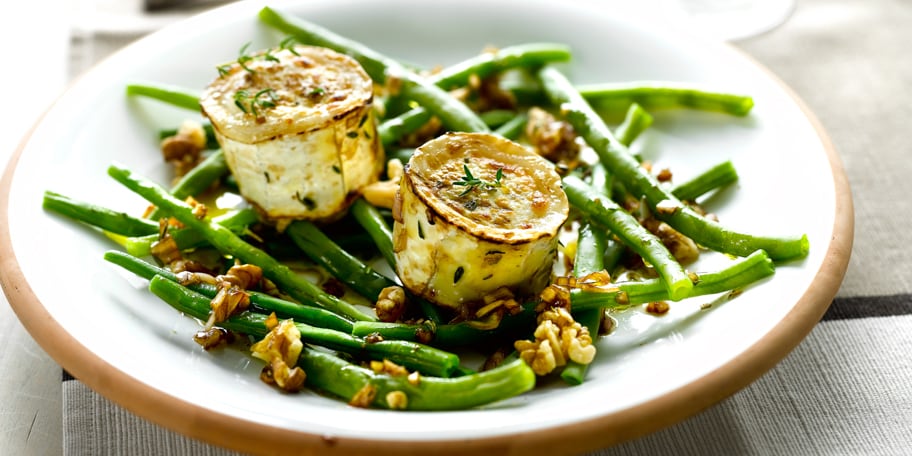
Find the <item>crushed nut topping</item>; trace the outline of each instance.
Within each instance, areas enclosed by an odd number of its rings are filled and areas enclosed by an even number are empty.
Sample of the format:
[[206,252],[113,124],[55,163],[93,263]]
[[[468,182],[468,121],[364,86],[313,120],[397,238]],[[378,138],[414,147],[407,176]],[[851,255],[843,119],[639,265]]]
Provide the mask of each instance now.
[[385,287],[381,292],[375,305],[375,311],[379,320],[385,322],[395,322],[400,320],[405,312],[407,304],[406,294],[402,287],[398,286]]
[[399,159],[390,159],[387,164],[387,180],[377,182],[369,184],[362,188],[362,193],[365,199],[374,206],[392,209],[395,203],[396,195],[399,189],[401,179],[404,174],[404,167],[402,163]]
[[215,297],[210,301],[210,316],[205,328],[209,328],[246,309],[250,303],[249,294],[244,290],[257,286],[262,278],[262,269],[255,265],[247,264],[235,264],[224,275],[220,275],[215,278],[218,291]]
[[404,392],[396,390],[388,393],[385,398],[388,405],[390,409],[399,410],[403,410],[407,408],[408,404],[408,397]]
[[569,360],[583,364],[591,363],[596,353],[596,349],[592,342],[588,329],[576,322],[568,310],[560,307],[547,310],[539,314],[538,325],[534,333],[535,341],[519,340],[514,343],[514,348],[520,353],[520,358],[530,365],[535,373],[540,376],[547,375],[559,367],[566,365]]
[[208,273],[185,271],[187,270],[176,273],[179,284],[186,286],[198,284],[203,284],[216,285],[217,281],[215,277]]
[[377,393],[376,388],[371,383],[367,383],[353,396],[349,402],[349,405],[362,408],[368,408],[373,403]]
[[282,321],[270,330],[266,336],[251,347],[252,356],[267,362],[260,377],[267,383],[273,383],[286,392],[295,392],[301,389],[306,379],[306,374],[301,368],[296,366],[298,359],[303,348],[303,344],[300,339],[301,334],[291,319]]
[[196,332],[193,338],[194,341],[208,351],[213,349],[219,346],[230,342],[230,333],[225,329],[217,327],[213,327],[201,330]]
[[538,154],[557,164],[559,169],[573,169],[578,165],[580,148],[575,131],[569,123],[559,120],[549,112],[539,108],[533,108],[528,111],[529,117],[525,133]]
[[185,199],[186,203],[192,207],[192,213],[197,219],[201,220],[205,218],[208,211],[208,209],[206,205],[197,201],[193,197],[189,196]]
[[649,302],[645,308],[646,312],[656,315],[664,315],[671,309],[668,303],[664,301],[658,301],[656,302]]
[[679,232],[666,223],[653,219],[649,219],[643,222],[643,226],[655,235],[676,259],[680,264],[688,264],[697,260],[700,254],[698,246],[693,240]]
[[206,143],[206,136],[205,131],[200,123],[190,120],[185,120],[180,126],[175,135],[164,138],[160,144],[163,157],[165,161],[175,166],[175,173],[178,177],[182,176],[192,169],[200,162],[201,152],[205,149]]
[[658,213],[662,215],[671,215],[682,209],[681,208],[681,204],[673,200],[667,199],[661,201],[656,204],[655,208]]
[[177,274],[184,272],[198,273],[208,271],[203,265],[193,260],[188,260],[184,258],[180,249],[176,242],[172,237],[168,229],[172,225],[168,219],[164,218],[159,220],[159,228],[158,239],[150,245],[150,253],[164,265],[169,270]]
[[484,296],[483,300],[484,305],[475,312],[476,318],[483,318],[494,310],[501,309],[513,315],[519,313],[522,309],[519,303],[510,289],[506,287],[501,287]]
[[393,376],[408,376],[409,372],[406,368],[386,359],[382,361],[374,360],[370,361],[370,367],[373,372],[380,374],[387,374]]
[[567,287],[555,284],[551,284],[543,290],[539,295],[540,302],[536,308],[536,311],[540,312],[548,308],[553,308],[557,307],[566,308],[570,308],[570,291]]

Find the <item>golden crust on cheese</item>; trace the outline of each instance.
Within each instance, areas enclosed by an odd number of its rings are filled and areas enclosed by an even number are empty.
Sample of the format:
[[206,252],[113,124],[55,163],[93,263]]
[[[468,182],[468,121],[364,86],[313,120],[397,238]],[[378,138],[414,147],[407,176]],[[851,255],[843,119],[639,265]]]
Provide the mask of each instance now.
[[[277,136],[304,132],[323,127],[349,112],[371,102],[373,95],[372,80],[354,59],[326,48],[298,45],[292,48],[259,52],[242,64],[234,63],[225,67],[226,71],[211,83],[202,95],[200,103],[204,115],[209,118],[215,129],[230,139],[245,143],[256,143]],[[269,88],[273,91],[275,106],[258,110],[257,115],[240,109],[236,103],[236,93],[244,90],[250,98]]]
[[[494,135],[482,133],[449,133],[426,143],[417,149],[406,170],[405,177],[418,197],[442,218],[477,237],[503,243],[521,243],[555,235],[568,216],[569,204],[561,186],[561,182],[551,163],[516,143]],[[467,177],[464,167],[468,167],[472,177],[484,182],[475,186],[456,184]],[[497,183],[498,170],[502,174],[498,185],[486,185]]]

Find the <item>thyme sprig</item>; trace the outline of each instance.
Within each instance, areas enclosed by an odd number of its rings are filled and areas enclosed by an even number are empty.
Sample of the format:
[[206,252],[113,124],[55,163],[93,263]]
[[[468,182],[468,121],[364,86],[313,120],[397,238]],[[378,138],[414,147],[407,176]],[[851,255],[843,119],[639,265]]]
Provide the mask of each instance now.
[[230,74],[231,67],[235,62],[239,65],[245,70],[250,73],[255,73],[255,71],[246,65],[255,58],[246,52],[251,43],[252,42],[246,42],[240,49],[238,53],[238,57],[235,61],[224,64],[217,67],[220,78]]
[[503,177],[503,168],[499,168],[496,173],[494,181],[490,182],[474,177],[471,172],[468,166],[464,163],[463,168],[465,173],[461,180],[453,182],[452,185],[466,187],[464,191],[458,196],[464,196],[471,192],[477,188],[488,191],[501,186]]
[[298,42],[297,38],[293,36],[288,36],[279,43],[279,49],[283,49],[287,50],[293,54],[299,56],[298,52],[293,48]]
[[267,88],[259,91],[252,95],[246,89],[238,90],[234,95],[234,103],[240,110],[246,114],[252,114],[256,117],[259,117],[259,109],[262,109],[275,107],[278,101],[277,94],[273,88]]

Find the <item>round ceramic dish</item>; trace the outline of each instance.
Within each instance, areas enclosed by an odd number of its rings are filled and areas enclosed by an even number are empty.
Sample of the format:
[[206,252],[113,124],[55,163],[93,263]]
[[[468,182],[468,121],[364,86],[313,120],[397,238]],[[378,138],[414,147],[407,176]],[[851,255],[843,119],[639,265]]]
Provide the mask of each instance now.
[[[104,174],[109,163],[119,162],[164,183],[169,173],[157,150],[156,132],[194,114],[123,95],[126,83],[144,80],[202,89],[216,74],[215,65],[237,58],[237,50],[249,40],[253,49],[275,45],[282,37],[256,21],[260,3],[238,3],[188,20],[144,38],[104,61],[74,84],[41,119],[10,162],[0,187],[0,280],[12,306],[30,333],[55,360],[87,385],[136,414],[171,429],[211,443],[248,452],[390,453],[403,451],[449,453],[484,450],[499,453],[571,453],[603,447],[659,429],[691,415],[739,390],[776,364],[810,331],[834,297],[847,265],[853,234],[852,198],[839,159],[820,126],[795,95],[766,70],[733,49],[682,34],[596,2],[508,1],[310,0],[276,5],[397,58],[429,67],[454,63],[479,53],[483,48],[537,41],[564,42],[573,48],[575,60],[562,68],[574,82],[661,80],[696,83],[753,96],[757,105],[747,118],[683,111],[655,112],[656,121],[634,147],[657,166],[670,167],[680,181],[725,159],[731,159],[740,173],[740,182],[706,202],[726,226],[759,234],[808,234],[811,248],[807,258],[779,266],[775,276],[751,288],[735,300],[694,299],[672,304],[670,313],[659,318],[635,309],[620,314],[617,332],[599,341],[599,354],[584,385],[573,387],[546,381],[530,393],[479,409],[436,413],[407,413],[351,408],[341,401],[309,393],[283,395],[258,381],[260,364],[238,351],[203,352],[190,338],[198,325],[148,294],[145,284],[103,261],[102,253],[117,246],[99,233],[42,211],[41,198],[45,189],[137,214],[146,204]],[[720,259],[710,255],[693,269],[714,269]]]

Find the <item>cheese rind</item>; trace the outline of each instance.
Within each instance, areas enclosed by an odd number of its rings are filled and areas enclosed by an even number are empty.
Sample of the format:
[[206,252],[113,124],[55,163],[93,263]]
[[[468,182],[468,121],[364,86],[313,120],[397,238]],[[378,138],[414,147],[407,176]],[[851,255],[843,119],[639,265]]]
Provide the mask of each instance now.
[[[404,285],[413,292],[439,305],[454,308],[480,300],[498,288],[506,287],[519,296],[537,293],[548,284],[557,254],[558,231],[568,217],[569,205],[552,164],[514,142],[493,135],[480,133],[450,133],[429,142],[419,148],[410,160],[400,185],[398,207],[394,209],[394,245],[397,261],[397,272]],[[464,165],[480,183],[472,187],[455,183],[467,180]],[[502,175],[497,185],[498,169]]]
[[328,49],[308,46],[294,46],[293,51],[285,49],[255,54],[241,66],[238,62],[228,67],[224,74],[211,83],[201,98],[202,113],[209,118],[242,195],[268,219],[279,223],[296,219],[329,220],[340,217],[357,195],[361,187],[377,180],[383,164],[383,153],[376,132],[376,123],[372,108],[373,88],[371,80],[355,60]]

